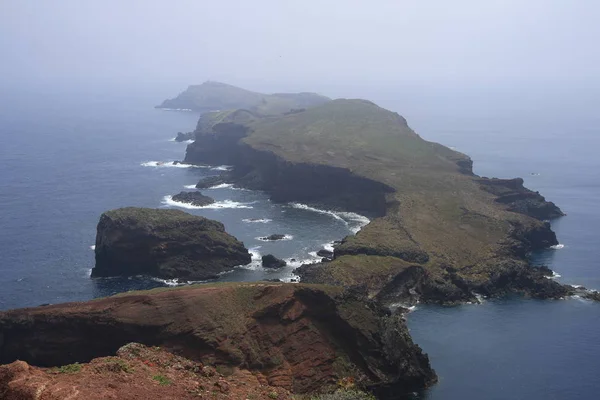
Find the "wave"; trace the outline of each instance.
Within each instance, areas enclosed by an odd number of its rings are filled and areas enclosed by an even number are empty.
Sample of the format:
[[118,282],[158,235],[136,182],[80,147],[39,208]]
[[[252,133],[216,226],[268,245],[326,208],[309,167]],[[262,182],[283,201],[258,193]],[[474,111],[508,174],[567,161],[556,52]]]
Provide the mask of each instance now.
[[92,250],[95,250],[96,246],[94,245],[92,245],[88,247]]
[[274,240],[269,240],[265,238],[267,237],[256,237],[255,239],[266,242],[271,242],[284,241],[288,241],[293,239],[293,236],[291,235],[285,234],[283,238],[282,239]]
[[148,161],[140,164],[142,166],[147,167],[164,168],[168,167],[173,168],[207,168],[206,166],[202,166],[182,163],[179,162],[177,163],[173,161],[161,162],[163,161]]
[[197,206],[190,203],[186,203],[173,200],[171,195],[164,196],[162,203],[165,205],[190,209],[249,209],[254,208],[248,203],[243,203],[237,202],[230,200],[226,200],[220,201],[204,206]]
[[189,185],[184,185],[184,188],[189,189],[196,189],[196,184],[193,184]]
[[552,275],[550,276],[546,276],[547,279],[557,279],[561,277],[561,275],[554,271],[552,271]]
[[150,279],[154,281],[159,282],[171,287],[188,285],[200,283],[206,283],[209,281],[181,281],[177,278],[169,279],[163,279],[155,277],[151,277]]
[[225,183],[217,185],[207,188],[210,189],[218,189],[233,188],[233,184],[228,184]]
[[191,112],[194,110],[187,108],[169,108],[157,107],[160,109],[164,111],[180,111]]
[[268,223],[272,221],[272,220],[267,218],[264,218],[260,219],[242,219],[243,222],[248,223]]
[[362,215],[356,213],[350,212],[340,212],[320,209],[303,204],[299,203],[290,203],[289,205],[294,208],[301,209],[318,213],[330,216],[342,222],[348,226],[350,231],[355,234],[359,232],[362,228],[370,222],[368,218]]
[[334,242],[330,242],[323,244],[323,249],[333,252],[334,250]]
[[558,245],[550,246],[551,249],[555,249],[556,250],[564,248],[566,246],[563,244],[556,244]]
[[257,246],[253,247],[248,250],[251,255],[251,262],[248,264],[239,266],[235,268],[238,268],[252,270],[262,269],[262,256],[259,250],[262,246]]
[[220,171],[230,171],[233,167],[234,166],[226,165],[222,165],[220,166],[212,167],[211,170]]

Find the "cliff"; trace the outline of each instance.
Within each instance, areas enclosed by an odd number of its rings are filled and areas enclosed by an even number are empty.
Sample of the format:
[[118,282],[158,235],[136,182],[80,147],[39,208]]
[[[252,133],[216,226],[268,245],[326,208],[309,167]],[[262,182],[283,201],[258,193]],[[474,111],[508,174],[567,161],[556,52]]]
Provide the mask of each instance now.
[[[188,146],[185,161],[189,163],[230,164],[236,167],[226,178],[231,183],[268,192],[274,201],[297,201],[319,206],[362,213],[375,218],[356,235],[347,237],[335,248],[334,261],[302,268],[300,272],[304,281],[350,286],[366,282],[370,296],[384,295],[389,303],[420,300],[441,303],[476,301],[476,293],[494,295],[513,292],[544,298],[559,298],[573,291],[547,278],[526,262],[527,252],[558,244],[549,224],[539,220],[562,215],[558,208],[538,194],[523,187],[522,180],[491,180],[473,175],[470,157],[435,143],[425,141],[410,128],[404,118],[365,100],[338,99],[307,110],[286,115],[207,124],[196,130],[196,141]],[[416,276],[425,283],[392,300],[390,284],[403,288],[402,281]]]
[[203,113],[212,111],[246,109],[264,115],[277,115],[322,104],[331,99],[314,93],[285,93],[265,94],[251,91],[223,83],[211,81],[207,81],[199,85],[192,85],[173,99],[166,100],[156,108],[173,109],[187,109]]
[[168,279],[177,278],[189,280],[203,280],[217,277],[219,273],[229,270],[236,266],[247,264],[251,261],[251,257],[244,245],[232,236],[225,232],[224,226],[220,222],[193,215],[177,210],[127,207],[103,213],[98,223],[95,250],[96,264],[92,271],[92,277],[147,275]]
[[[240,283],[207,285],[129,293],[83,303],[74,303],[0,312],[0,365],[20,360],[41,367],[57,367],[114,355],[120,347],[132,342],[155,346],[192,361],[215,367],[219,370],[246,370],[264,383],[297,393],[309,393],[333,390],[340,379],[350,379],[360,387],[373,391],[383,398],[416,390],[435,382],[436,378],[427,358],[411,340],[401,314],[391,314],[374,302],[366,300],[360,291],[345,291],[340,288],[305,284]],[[0,368],[0,390],[6,390],[6,377]]]

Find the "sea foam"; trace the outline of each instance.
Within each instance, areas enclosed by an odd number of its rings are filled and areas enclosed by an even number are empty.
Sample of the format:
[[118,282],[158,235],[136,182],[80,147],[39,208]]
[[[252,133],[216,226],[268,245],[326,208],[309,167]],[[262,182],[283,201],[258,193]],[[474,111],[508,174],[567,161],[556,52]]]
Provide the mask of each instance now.
[[272,222],[272,220],[267,218],[264,218],[260,219],[242,219],[243,222],[248,223],[267,223]]
[[190,209],[249,209],[254,208],[248,203],[243,203],[237,202],[230,200],[225,200],[216,202],[208,205],[202,206],[197,206],[190,203],[186,203],[173,200],[171,195],[164,196],[162,203],[165,205]]
[[148,161],[140,164],[140,165],[145,167],[166,168],[207,168],[206,166],[202,166],[182,163],[176,163],[173,161],[161,162],[163,161]]
[[558,245],[550,246],[551,249],[555,249],[556,250],[564,248],[566,246],[563,244],[556,244]]
[[318,213],[330,216],[344,223],[348,227],[351,232],[355,234],[359,232],[362,228],[370,222],[368,218],[359,214],[351,212],[339,212],[327,210],[320,209],[303,204],[299,203],[290,203],[289,205],[294,208],[301,209]]

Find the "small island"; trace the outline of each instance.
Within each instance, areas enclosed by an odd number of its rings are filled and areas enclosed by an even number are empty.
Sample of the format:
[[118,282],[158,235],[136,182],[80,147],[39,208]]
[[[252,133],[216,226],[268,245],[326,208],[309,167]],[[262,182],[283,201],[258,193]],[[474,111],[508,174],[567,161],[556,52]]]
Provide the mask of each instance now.
[[92,271],[92,277],[147,275],[164,279],[203,280],[217,278],[218,274],[230,270],[236,266],[250,263],[251,256],[243,244],[226,232],[222,223],[202,217],[189,214],[179,210],[128,207],[106,212],[101,216],[98,224],[95,251],[96,264]]

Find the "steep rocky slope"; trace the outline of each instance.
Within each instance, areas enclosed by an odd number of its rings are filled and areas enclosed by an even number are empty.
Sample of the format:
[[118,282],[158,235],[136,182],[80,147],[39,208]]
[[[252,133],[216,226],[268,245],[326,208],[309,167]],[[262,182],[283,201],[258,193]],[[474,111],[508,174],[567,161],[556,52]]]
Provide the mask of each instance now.
[[219,273],[229,270],[236,266],[247,264],[251,261],[251,256],[243,244],[226,232],[222,223],[176,210],[128,207],[114,210],[103,213],[98,224],[95,248],[96,264],[92,271],[92,277],[147,275],[170,279],[175,278],[190,280],[202,280],[217,277]]
[[157,346],[193,361],[220,368],[246,369],[267,384],[300,394],[332,389],[341,378],[350,378],[360,386],[386,397],[415,390],[435,382],[436,378],[427,358],[411,340],[401,315],[391,315],[376,303],[366,300],[360,291],[345,291],[338,287],[299,284],[249,283],[238,284],[201,285],[174,289],[156,289],[151,291],[130,293],[83,303],[74,303],[0,312],[0,364],[21,360],[42,367],[60,366],[112,355],[122,346],[133,341],[152,346]]
[[[444,303],[475,301],[475,293],[497,295],[513,291],[538,297],[561,297],[573,291],[547,278],[545,272],[530,267],[525,258],[528,252],[557,244],[556,237],[545,220],[563,214],[554,204],[546,202],[542,196],[523,187],[521,180],[492,180],[474,175],[469,157],[438,144],[426,141],[414,132],[400,115],[381,108],[369,101],[339,99],[304,111],[283,116],[243,119],[204,125],[196,131],[196,141],[188,146],[185,162],[216,164],[226,163],[236,166],[226,180],[238,185],[268,191],[274,201],[298,201],[325,207],[360,212],[375,218],[356,235],[347,237],[335,250],[335,259],[331,262],[303,268],[301,273],[305,281],[349,285],[366,282],[371,296],[377,296],[385,287],[385,298],[390,302],[420,300]],[[392,299],[389,284],[399,286],[403,280],[413,276],[416,270],[422,282]]]
[[17,361],[0,367],[0,399],[7,400],[102,400],[108,399],[131,400],[149,399],[164,400],[209,398],[216,399],[259,399],[282,400],[293,399],[293,395],[286,389],[269,386],[262,375],[254,375],[248,370],[236,368],[219,373],[214,367],[174,355],[158,347],[147,347],[138,343],[130,343],[119,349],[115,355],[93,359],[90,363],[75,363],[59,367],[49,368],[34,367],[23,361]]

